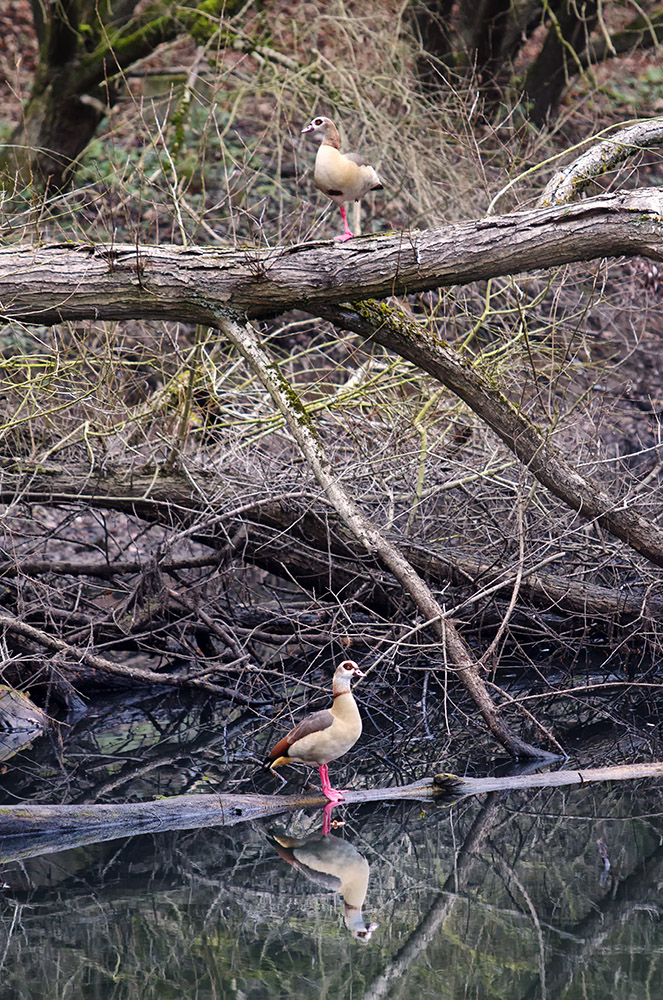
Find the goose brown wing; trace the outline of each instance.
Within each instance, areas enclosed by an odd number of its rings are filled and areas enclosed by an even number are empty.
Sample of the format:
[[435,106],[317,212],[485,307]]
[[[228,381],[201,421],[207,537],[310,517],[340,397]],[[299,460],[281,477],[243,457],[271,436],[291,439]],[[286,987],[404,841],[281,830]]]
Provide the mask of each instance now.
[[351,161],[359,166],[369,165],[367,160],[359,154],[355,153],[342,154],[346,157],[345,158]]
[[358,166],[361,167],[365,166],[370,168],[374,173],[377,183],[371,185],[370,190],[383,190],[383,186],[374,170],[365,158],[359,154],[353,153],[347,153],[349,154],[344,154],[346,159],[350,160]]
[[333,717],[330,710],[321,710],[306,717],[275,745],[268,756],[270,760],[286,755],[288,750],[295,742],[304,737],[325,730],[333,724]]

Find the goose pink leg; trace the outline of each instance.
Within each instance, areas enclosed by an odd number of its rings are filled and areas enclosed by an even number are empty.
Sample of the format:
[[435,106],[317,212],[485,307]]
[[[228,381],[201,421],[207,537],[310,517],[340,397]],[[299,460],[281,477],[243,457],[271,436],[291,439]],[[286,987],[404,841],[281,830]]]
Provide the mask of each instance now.
[[344,225],[344,233],[336,237],[337,240],[342,241],[346,241],[354,237],[354,235],[350,229],[348,223],[346,210],[343,205],[339,206],[339,207],[342,218]]
[[323,811],[322,835],[330,834],[332,827],[335,829],[345,824],[343,820],[332,820],[332,812],[339,803],[333,802],[328,802]]
[[337,803],[343,801],[343,792],[348,790],[337,790],[331,787],[329,778],[327,764],[319,766],[319,770],[323,793],[331,803]]

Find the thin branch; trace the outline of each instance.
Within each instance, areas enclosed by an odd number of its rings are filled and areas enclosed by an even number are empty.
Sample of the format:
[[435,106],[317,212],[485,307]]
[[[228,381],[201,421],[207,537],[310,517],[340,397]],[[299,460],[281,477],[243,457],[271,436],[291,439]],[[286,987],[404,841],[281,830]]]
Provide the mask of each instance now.
[[32,641],[43,647],[59,651],[80,664],[84,664],[92,670],[108,677],[122,678],[138,684],[196,688],[212,694],[223,696],[247,705],[252,703],[252,699],[240,693],[202,679],[182,674],[178,675],[166,674],[140,668],[124,666],[72,645],[56,637],[23,622],[5,612],[0,615],[0,627]]
[[[320,576],[337,589],[367,572],[359,551],[352,555],[354,544],[332,512],[326,509],[323,500],[301,490],[260,498],[262,486],[248,477],[223,479],[197,469],[195,493],[182,474],[156,477],[129,468],[91,477],[88,468],[75,466],[4,471],[0,485],[0,503],[84,504],[93,509],[114,509],[172,527],[174,517],[180,523],[196,525],[199,515],[214,513],[210,523],[199,524],[195,530],[197,540],[216,549],[207,556],[158,562],[164,572],[223,564],[241,548],[241,557],[252,562],[257,556],[270,571],[279,572],[276,563],[282,556],[277,535],[288,532],[292,572],[300,563],[309,582],[318,567]],[[557,612],[607,617],[623,623],[663,618],[663,600],[656,591],[612,588],[540,572],[549,561],[565,559],[564,551],[556,551],[542,561],[524,568],[519,592],[529,600],[546,609],[554,607]],[[485,596],[513,586],[518,568],[496,566],[460,549],[438,551],[435,547],[405,539],[401,543],[409,561],[429,582],[438,585],[449,582],[458,587],[481,583],[454,613]],[[52,574],[108,578],[144,572],[145,561],[90,562],[28,559],[0,561],[0,577]],[[334,563],[329,565],[329,531],[342,539],[342,548],[333,545]],[[252,502],[236,505],[237,495],[252,496]]]
[[597,178],[603,175],[642,150],[652,148],[663,144],[663,116],[652,119],[644,120],[616,132],[608,138],[593,146],[570,164],[555,174],[548,183],[538,201],[539,207],[547,207],[572,203]]

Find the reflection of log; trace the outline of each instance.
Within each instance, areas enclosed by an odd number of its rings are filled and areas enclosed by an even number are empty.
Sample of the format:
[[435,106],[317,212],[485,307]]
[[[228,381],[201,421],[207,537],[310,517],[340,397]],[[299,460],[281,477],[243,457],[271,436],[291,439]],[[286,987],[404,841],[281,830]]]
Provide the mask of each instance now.
[[[322,794],[281,796],[276,795],[221,793],[177,796],[147,803],[130,803],[63,805],[0,805],[0,861],[51,853],[80,844],[105,841],[131,835],[210,826],[228,826],[269,817],[282,812],[305,808],[320,808],[328,803]],[[455,798],[495,791],[576,785],[599,781],[614,781],[663,776],[663,762],[591,769],[573,770],[501,777],[465,778],[449,774],[441,774],[405,786],[348,791],[343,799],[346,805],[389,800],[439,800],[451,796]]]
[[[567,942],[563,951],[552,952],[546,973],[549,997],[569,996],[574,983],[589,965],[594,957],[603,950],[611,946],[605,944],[610,935],[614,936],[616,928],[633,916],[636,911],[647,911],[653,920],[655,914],[660,919],[660,886],[663,864],[663,846],[657,845],[650,853],[642,857],[636,868],[627,876],[618,880],[611,891],[599,901],[595,900],[586,914],[577,923],[571,923],[561,928],[567,937]],[[522,1000],[536,1000],[541,996],[539,984],[534,982]]]
[[[605,941],[617,922],[622,920],[647,897],[646,888],[653,897],[657,880],[655,874],[663,861],[663,850],[658,846],[617,888],[599,903],[594,903],[589,913],[576,924],[564,927],[569,939],[565,951],[552,957],[549,968],[540,967],[540,974],[525,995],[527,1000],[535,1000],[541,996],[556,997],[564,995],[579,970],[585,968],[589,959]],[[486,841],[494,831],[503,799],[489,793],[456,858],[456,863],[427,912],[383,970],[366,988],[363,1000],[382,1000],[389,995],[395,982],[403,983],[406,975],[415,962],[437,935],[460,901],[468,902],[467,890],[478,861],[484,864],[483,849]],[[461,779],[457,788],[467,785],[479,791],[588,783],[603,780],[619,780],[663,774],[663,763],[632,765],[578,771],[566,771],[492,779]],[[433,780],[449,778],[453,782],[453,776],[440,775]],[[541,986],[548,979],[547,993]],[[656,860],[658,868],[651,865]]]

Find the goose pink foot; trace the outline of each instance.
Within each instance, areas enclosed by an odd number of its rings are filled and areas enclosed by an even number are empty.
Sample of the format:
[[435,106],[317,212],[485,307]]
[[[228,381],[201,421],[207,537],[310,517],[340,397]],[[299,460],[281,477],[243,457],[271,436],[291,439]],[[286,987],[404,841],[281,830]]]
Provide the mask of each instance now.
[[328,802],[323,811],[323,816],[322,835],[330,834],[332,823],[331,813],[337,803],[332,802]]
[[322,788],[323,793],[330,802],[335,804],[343,801],[343,795],[346,790],[337,790],[331,787],[329,778],[327,764],[319,766],[319,770]]
[[339,208],[344,225],[344,232],[342,235],[338,235],[335,239],[343,242],[355,237],[348,225],[346,209],[341,205]]

